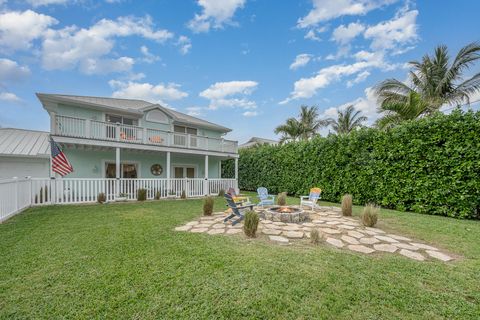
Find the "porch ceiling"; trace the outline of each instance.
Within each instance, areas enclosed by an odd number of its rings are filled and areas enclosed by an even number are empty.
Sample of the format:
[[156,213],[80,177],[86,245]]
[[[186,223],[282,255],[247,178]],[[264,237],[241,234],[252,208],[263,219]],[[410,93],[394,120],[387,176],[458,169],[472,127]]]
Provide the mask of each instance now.
[[[57,141],[61,146],[69,149],[91,151],[100,151],[98,152],[106,151],[115,152],[116,147],[110,146],[89,144],[85,144],[66,142]],[[139,154],[156,154],[160,153],[165,154],[169,151],[161,150],[154,150],[135,148],[131,148],[127,145],[123,145],[125,146],[120,147],[122,151],[126,151]],[[171,153],[180,154],[191,156],[204,156],[207,154],[197,153],[193,154],[191,153],[183,152],[180,150],[176,151],[170,151]],[[212,155],[208,154],[210,158],[221,159],[231,159],[235,157],[228,155]]]

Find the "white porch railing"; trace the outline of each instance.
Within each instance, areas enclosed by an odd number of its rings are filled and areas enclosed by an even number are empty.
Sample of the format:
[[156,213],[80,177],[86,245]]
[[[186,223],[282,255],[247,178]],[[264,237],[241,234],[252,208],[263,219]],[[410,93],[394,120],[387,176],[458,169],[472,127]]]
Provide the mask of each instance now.
[[82,138],[110,141],[118,141],[139,144],[162,146],[170,146],[219,152],[234,153],[238,153],[238,145],[237,141],[180,133],[129,125],[117,124],[87,119],[56,115],[55,118],[55,125],[52,134],[69,137]]
[[55,204],[69,204],[92,203],[97,202],[97,198],[100,193],[104,193],[107,201],[114,201],[119,196],[128,200],[136,200],[138,189],[146,189],[148,200],[157,198],[180,197],[184,191],[186,197],[199,197],[210,194],[215,195],[222,189],[226,191],[230,188],[239,189],[236,179],[204,179],[200,178],[188,179],[132,179],[76,178],[57,179],[41,178],[27,178],[25,179],[12,179],[0,180],[0,222],[5,220],[31,206]]

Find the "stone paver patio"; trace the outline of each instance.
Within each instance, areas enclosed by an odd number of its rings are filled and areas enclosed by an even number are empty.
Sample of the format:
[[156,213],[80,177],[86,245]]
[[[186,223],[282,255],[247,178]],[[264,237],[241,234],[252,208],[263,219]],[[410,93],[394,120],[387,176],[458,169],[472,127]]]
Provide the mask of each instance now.
[[[319,207],[314,211],[309,211],[311,222],[295,223],[276,222],[269,220],[261,219],[259,225],[257,234],[267,237],[271,242],[284,245],[310,238],[310,233],[313,228],[317,228],[326,244],[345,250],[349,250],[366,254],[378,253],[397,254],[419,261],[423,261],[429,258],[446,262],[454,259],[433,246],[417,242],[409,238],[400,235],[390,234],[378,228],[365,227],[355,218],[342,216],[339,207]],[[203,216],[182,226],[175,228],[176,231],[199,233],[205,233],[211,235],[232,235],[242,233],[243,223],[232,226],[230,222],[224,224],[223,219],[227,216],[223,211],[210,216]],[[261,214],[263,209],[255,208],[257,212]]]

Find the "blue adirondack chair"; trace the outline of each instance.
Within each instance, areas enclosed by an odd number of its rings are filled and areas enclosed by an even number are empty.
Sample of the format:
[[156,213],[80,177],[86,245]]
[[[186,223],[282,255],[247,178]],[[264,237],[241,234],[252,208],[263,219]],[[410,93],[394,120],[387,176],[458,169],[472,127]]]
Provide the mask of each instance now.
[[270,195],[268,194],[268,190],[264,187],[259,187],[257,190],[258,197],[260,200],[261,201],[257,204],[263,208],[265,204],[266,205],[274,205],[275,203],[275,197],[274,195]]
[[[224,219],[224,223],[230,220],[232,220],[232,226],[235,225],[244,219],[244,215],[243,211],[248,208],[253,211],[253,204],[241,205],[240,204],[235,202],[230,194],[226,193],[224,196],[227,202],[227,206],[231,209],[232,213]],[[232,219],[237,218],[236,221]]]

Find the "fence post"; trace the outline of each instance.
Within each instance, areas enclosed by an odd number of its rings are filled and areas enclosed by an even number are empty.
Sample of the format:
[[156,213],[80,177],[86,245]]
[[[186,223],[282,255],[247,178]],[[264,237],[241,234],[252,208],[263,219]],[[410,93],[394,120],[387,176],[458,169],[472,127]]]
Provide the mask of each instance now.
[[18,203],[18,177],[14,177],[15,181],[15,190],[14,194],[15,208],[14,212],[17,212],[18,210],[18,206],[19,208]]

